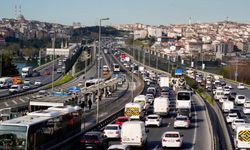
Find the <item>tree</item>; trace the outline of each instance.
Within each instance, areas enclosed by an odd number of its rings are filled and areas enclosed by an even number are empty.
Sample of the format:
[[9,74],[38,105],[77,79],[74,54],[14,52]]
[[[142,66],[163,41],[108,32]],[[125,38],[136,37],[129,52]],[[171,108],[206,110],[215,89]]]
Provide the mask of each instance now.
[[12,63],[12,57],[8,55],[4,54],[3,53],[2,68],[2,76],[14,76],[19,74],[19,73],[15,65],[13,64]]

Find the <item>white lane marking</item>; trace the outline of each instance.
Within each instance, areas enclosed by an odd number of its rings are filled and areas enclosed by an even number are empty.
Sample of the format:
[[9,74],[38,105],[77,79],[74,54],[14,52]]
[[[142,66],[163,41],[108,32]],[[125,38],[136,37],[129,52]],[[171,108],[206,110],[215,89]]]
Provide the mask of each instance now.
[[24,102],[26,101],[20,98],[19,100],[23,102]]
[[158,149],[158,145],[156,145],[153,150],[157,150]]
[[14,100],[11,101],[15,104],[16,104],[18,103]]
[[5,106],[9,106],[10,105],[6,102],[4,102]]
[[194,105],[195,104],[191,104],[194,106],[195,117],[195,121],[194,134],[193,141],[193,145],[191,150],[194,150],[195,143],[196,141],[197,127],[197,114],[196,109]]

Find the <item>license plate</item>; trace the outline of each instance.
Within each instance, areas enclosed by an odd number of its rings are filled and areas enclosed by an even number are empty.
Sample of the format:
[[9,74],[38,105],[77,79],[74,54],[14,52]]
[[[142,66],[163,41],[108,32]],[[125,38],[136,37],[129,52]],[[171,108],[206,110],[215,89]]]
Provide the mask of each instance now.
[[108,134],[113,134],[113,132],[108,132]]
[[86,149],[92,149],[94,147],[90,146],[87,146]]

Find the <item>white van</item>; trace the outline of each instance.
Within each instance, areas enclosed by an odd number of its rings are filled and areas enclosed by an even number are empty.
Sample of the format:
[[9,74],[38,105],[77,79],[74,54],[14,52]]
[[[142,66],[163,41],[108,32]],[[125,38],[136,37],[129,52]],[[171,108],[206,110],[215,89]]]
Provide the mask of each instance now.
[[153,109],[154,113],[161,115],[167,115],[169,112],[169,99],[167,97],[163,96],[161,97],[159,97],[155,98],[153,106]]
[[231,101],[228,100],[223,102],[222,107],[223,112],[230,112],[231,109],[234,109],[234,103]]
[[142,105],[138,103],[127,103],[125,106],[124,115],[130,119],[135,119],[139,120],[144,119],[144,115],[145,115],[143,111]]
[[224,95],[224,93],[223,89],[216,89],[214,96],[214,99],[217,100],[221,99]]
[[136,103],[140,103],[145,111],[146,110],[149,108],[149,101],[147,96],[143,95],[139,95],[135,97],[133,102]]
[[122,145],[126,145],[142,147],[146,146],[147,140],[147,136],[144,122],[140,121],[128,121],[123,123],[121,131],[121,143]]
[[238,125],[235,130],[234,134],[234,138],[235,148],[238,149],[249,149],[250,147],[250,125],[249,123],[245,123],[247,124]]
[[11,77],[3,77],[1,78],[0,79],[0,88],[8,88],[12,86],[13,82]]

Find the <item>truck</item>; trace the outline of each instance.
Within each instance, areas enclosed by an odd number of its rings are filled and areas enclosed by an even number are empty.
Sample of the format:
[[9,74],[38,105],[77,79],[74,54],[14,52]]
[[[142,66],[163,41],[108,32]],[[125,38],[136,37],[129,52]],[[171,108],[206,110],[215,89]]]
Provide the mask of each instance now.
[[170,85],[170,81],[169,77],[168,77],[163,76],[159,78],[159,85],[161,88],[164,87],[169,87]]
[[228,100],[223,102],[222,107],[223,112],[230,112],[231,109],[234,109],[234,103],[231,101]]
[[141,120],[143,120],[144,119],[144,115],[146,114],[144,114],[142,105],[139,103],[135,103],[130,102],[129,104],[128,102],[125,106],[124,115],[130,119]]
[[12,86],[13,82],[11,77],[4,77],[0,78],[0,88],[10,88],[8,87]]
[[27,66],[29,67],[23,67],[22,69],[21,76],[24,77],[31,77],[33,73],[33,70],[31,66]]
[[139,71],[140,73],[144,73],[145,68],[143,67],[145,66],[139,66]]
[[250,123],[245,123],[247,124],[243,124],[236,126],[236,128],[234,134],[234,139],[235,149],[249,149],[250,147]]
[[135,97],[133,102],[136,103],[137,103],[141,104],[144,110],[145,110],[146,112],[149,107],[149,101],[147,96],[143,95],[139,95]]
[[159,97],[155,98],[153,105],[153,109],[154,113],[161,115],[168,115],[170,109],[169,106],[169,99],[165,96],[161,96],[163,97]]

